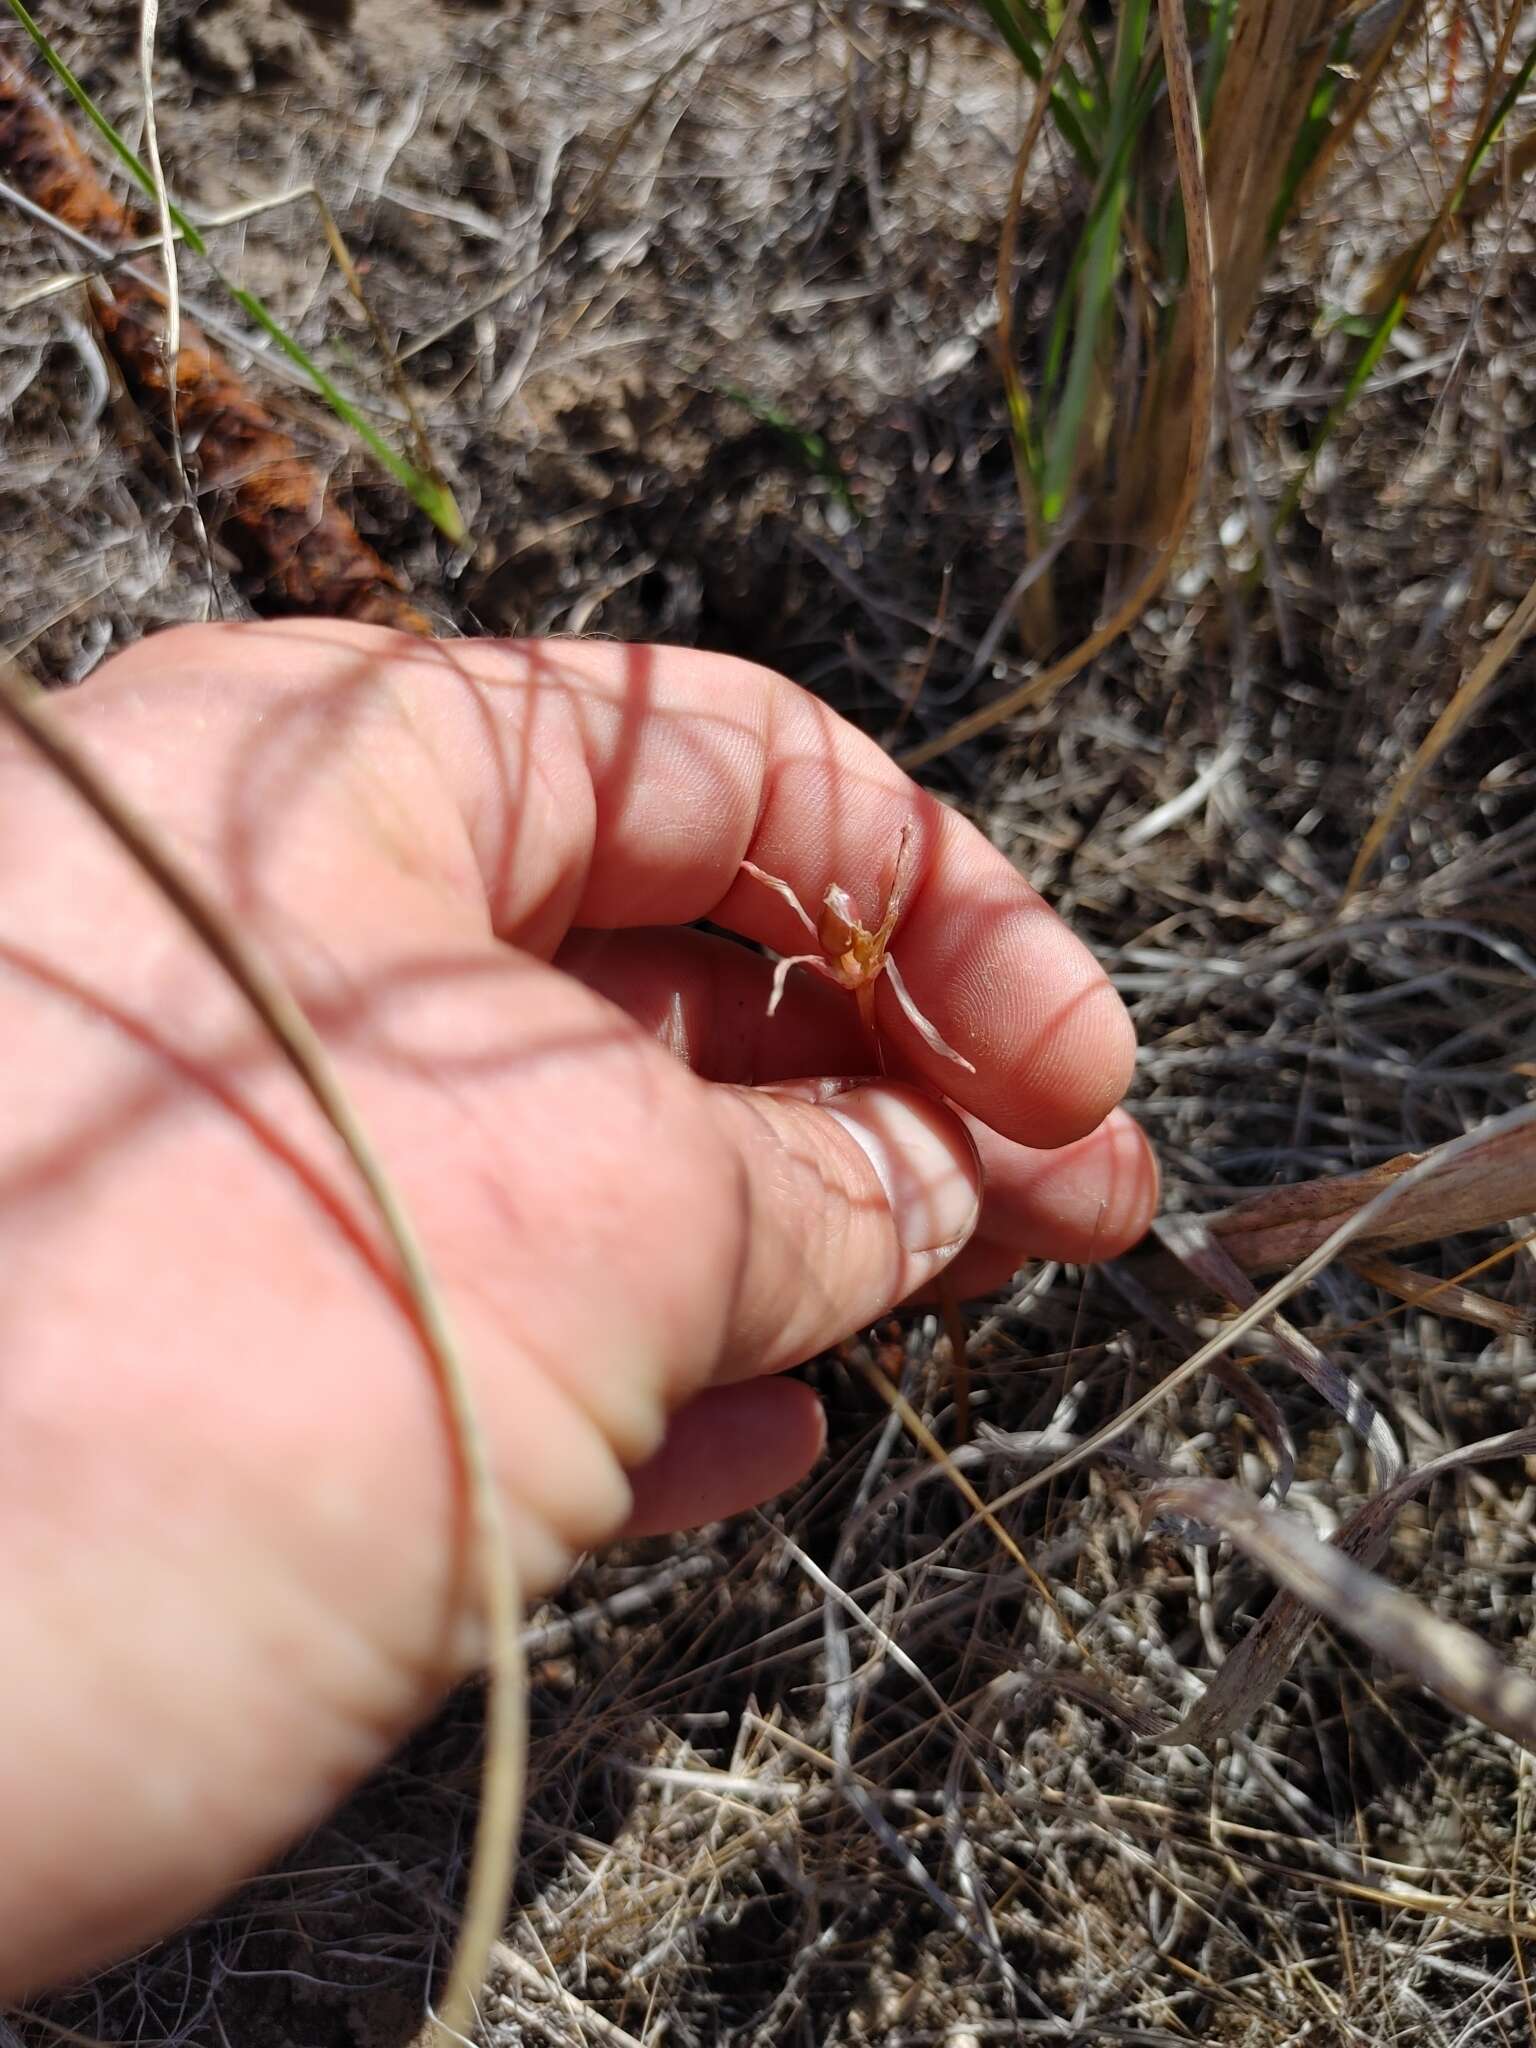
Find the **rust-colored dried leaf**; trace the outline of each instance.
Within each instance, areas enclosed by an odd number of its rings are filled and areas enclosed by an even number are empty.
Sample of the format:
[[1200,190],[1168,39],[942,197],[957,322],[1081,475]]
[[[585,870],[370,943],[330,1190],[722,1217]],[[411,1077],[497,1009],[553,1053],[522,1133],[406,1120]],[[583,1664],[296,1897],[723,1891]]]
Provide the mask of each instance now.
[[[185,322],[176,365],[175,404],[182,445],[195,452],[199,484],[209,497],[210,522],[251,580],[253,599],[264,612],[326,612],[430,636],[433,623],[405,596],[400,578],[362,538],[320,474],[254,390],[193,323]],[[0,162],[7,176],[38,205],[98,244],[118,248],[138,237],[141,225],[106,185],[89,157],[18,64],[0,54]],[[164,298],[150,286],[115,270],[93,286],[93,302],[104,339],[135,399],[158,426],[168,428]]]
[[[1536,1213],[1536,1123],[1528,1121],[1492,1133],[1481,1143],[1466,1149],[1404,1193],[1350,1249],[1355,1255],[1432,1242],[1461,1232],[1499,1226]],[[1270,1190],[1202,1220],[1232,1262],[1250,1275],[1263,1275],[1291,1268],[1318,1247],[1348,1217],[1412,1169],[1434,1159],[1435,1152],[1404,1154],[1359,1174],[1326,1178]],[[1164,1249],[1148,1250],[1127,1261],[1130,1270],[1146,1285],[1165,1295],[1193,1295],[1209,1290]],[[1438,1149],[1448,1153],[1464,1139]]]

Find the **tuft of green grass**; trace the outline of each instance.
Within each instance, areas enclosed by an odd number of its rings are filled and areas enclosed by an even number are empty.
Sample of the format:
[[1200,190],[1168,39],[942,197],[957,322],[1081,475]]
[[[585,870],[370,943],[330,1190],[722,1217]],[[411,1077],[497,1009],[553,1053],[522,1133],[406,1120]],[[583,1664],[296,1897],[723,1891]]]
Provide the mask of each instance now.
[[[1000,245],[998,345],[1024,516],[1027,561],[1043,557],[1070,506],[1088,504],[1087,523],[1147,550],[1165,567],[1187,481],[1168,453],[1199,441],[1197,354],[1204,322],[1189,260],[1189,218],[1170,140],[1176,112],[1166,15],[1155,28],[1148,0],[1122,0],[1107,61],[1078,11],[1040,10],[1025,0],[980,0],[1036,95]],[[1180,0],[1193,55],[1200,140],[1205,159],[1218,352],[1235,347],[1249,328],[1274,249],[1383,90],[1423,11],[1423,0],[1403,0],[1361,47],[1362,13],[1352,0]],[[1463,207],[1499,138],[1536,70],[1536,45],[1516,64],[1510,58],[1522,9],[1509,9],[1490,53],[1488,89],[1459,169],[1427,226],[1383,272],[1342,391],[1286,488],[1272,523],[1278,530],[1296,508],[1318,455],[1357,402]],[[1011,269],[1027,156],[1045,125],[1055,133],[1086,191],[1080,225],[1032,379],[1014,344]],[[1019,620],[1031,654],[1053,655],[1059,613],[1046,575]],[[997,722],[1022,700],[1018,691],[922,748],[925,760]],[[1028,702],[1082,667],[1081,650],[1103,646],[1103,627],[1032,679]],[[1508,155],[1511,178],[1536,170],[1536,142],[1526,137]],[[1122,604],[1112,610],[1122,630],[1134,620]]]
[[1119,15],[1111,84],[1104,110],[1104,151],[1094,196],[1073,267],[1075,283],[1066,320],[1058,319],[1046,381],[1065,355],[1065,368],[1044,437],[1039,478],[1040,511],[1048,527],[1063,515],[1074,476],[1090,457],[1090,410],[1096,392],[1103,389],[1110,314],[1121,263],[1124,212],[1130,193],[1130,154],[1147,109],[1146,97],[1139,89],[1149,14],[1149,0],[1127,0]]

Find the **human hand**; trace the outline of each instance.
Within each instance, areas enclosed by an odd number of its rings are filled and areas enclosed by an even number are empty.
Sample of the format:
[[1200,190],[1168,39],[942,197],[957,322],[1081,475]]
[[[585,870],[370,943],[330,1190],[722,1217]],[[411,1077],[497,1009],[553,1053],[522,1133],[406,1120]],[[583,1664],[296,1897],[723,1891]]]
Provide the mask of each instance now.
[[[550,1589],[588,1545],[719,1517],[784,1489],[815,1461],[823,1425],[810,1389],[776,1375],[925,1286],[950,1260],[961,1292],[994,1285],[1029,1257],[1109,1257],[1142,1233],[1156,1200],[1150,1153],[1116,1103],[1131,1072],[1129,1022],[1095,962],[997,853],[817,701],[764,671],[709,655],[588,643],[425,643],[335,622],[182,629],[139,644],[54,706],[109,775],[265,948],[321,1032],[418,1225],[469,1359],[525,1588]],[[18,743],[0,746],[0,1205],[0,1523],[8,1681],[0,1698],[0,1998],[118,1952],[203,1906],[332,1806],[474,1662],[454,1472],[435,1387],[371,1211],[296,1080],[204,953],[97,824]],[[771,961],[686,926],[701,919],[791,953],[805,945],[789,906],[741,869],[747,857],[815,904],[836,881],[874,921],[903,825],[913,830],[916,884],[891,946],[915,1000],[974,1075],[930,1051],[880,983],[877,1049],[847,995],[800,971],[770,1020]]]

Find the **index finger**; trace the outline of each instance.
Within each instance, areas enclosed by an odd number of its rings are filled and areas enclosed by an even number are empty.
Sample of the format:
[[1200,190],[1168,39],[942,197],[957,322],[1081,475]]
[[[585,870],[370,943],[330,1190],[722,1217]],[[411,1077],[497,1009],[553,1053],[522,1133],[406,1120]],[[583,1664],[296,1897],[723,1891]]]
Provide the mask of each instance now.
[[[897,1067],[937,1088],[1004,1135],[1036,1147],[1064,1144],[1095,1128],[1126,1090],[1135,1042],[1124,1008],[1094,958],[977,829],[915,785],[877,746],[809,693],[756,665],[698,651],[581,641],[435,643],[340,621],[293,621],[172,632],[145,643],[137,658],[219,671],[238,704],[241,680],[297,697],[306,723],[367,699],[395,704],[432,755],[469,833],[496,934],[548,957],[570,929],[713,922],[788,954],[813,950],[790,905],[742,867],[746,860],[789,884],[813,919],[830,885],[848,891],[864,925],[879,924],[904,826],[911,831],[911,879],[889,951],[922,1014],[977,1070],[970,1074],[923,1043],[882,975],[876,986],[877,1021]],[[379,719],[368,718],[369,744],[378,746]]]

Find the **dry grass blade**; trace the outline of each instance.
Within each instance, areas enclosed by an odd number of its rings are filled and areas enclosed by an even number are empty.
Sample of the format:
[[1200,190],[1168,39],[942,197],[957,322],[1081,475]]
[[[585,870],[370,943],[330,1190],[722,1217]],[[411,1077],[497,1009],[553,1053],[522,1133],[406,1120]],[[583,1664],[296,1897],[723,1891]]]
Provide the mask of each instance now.
[[1067,655],[1001,698],[896,758],[908,772],[926,764],[1024,710],[1045,702],[1134,623],[1162,586],[1185,535],[1201,491],[1212,425],[1217,339],[1217,320],[1208,199],[1206,194],[1197,97],[1184,12],[1179,0],[1158,0],[1171,117],[1187,233],[1192,327],[1190,429],[1181,488],[1149,565],[1109,616]]
[[[1197,1704],[1161,1741],[1206,1746],[1248,1720],[1273,1695],[1316,1624],[1318,1607],[1295,1589],[1280,1592],[1252,1628],[1232,1650]],[[1369,1571],[1385,1556],[1396,1516],[1436,1479],[1458,1469],[1525,1456],[1536,1449],[1536,1428],[1525,1428],[1448,1452],[1403,1475],[1353,1512],[1327,1545]]]
[[[1520,25],[1521,9],[1512,7],[1506,14],[1488,68],[1482,104],[1456,178],[1447,182],[1439,206],[1427,229],[1406,248],[1396,252],[1379,264],[1365,296],[1364,308],[1372,314],[1384,315],[1395,299],[1412,295],[1458,218],[1473,179],[1531,73],[1532,58],[1529,54],[1500,97],[1498,89]],[[1499,169],[1500,190],[1507,192],[1520,157],[1512,154]]]
[[1312,159],[1292,191],[1285,211],[1293,217],[1307,205],[1336,159],[1341,148],[1353,135],[1363,115],[1374,99],[1388,65],[1423,9],[1426,0],[1401,0],[1398,10],[1352,79],[1348,93]]
[[1358,890],[1397,822],[1431,768],[1476,710],[1536,621],[1536,581],[1531,583],[1515,610],[1460,685],[1403,772],[1363,838],[1344,889],[1345,900]]
[[1360,1277],[1410,1305],[1429,1309],[1433,1314],[1453,1316],[1488,1329],[1502,1337],[1536,1337],[1536,1311],[1485,1296],[1453,1280],[1437,1278],[1398,1265],[1378,1255],[1360,1253],[1349,1255],[1348,1264]]
[[868,1382],[896,1415],[906,1430],[941,1470],[1012,1561],[1020,1568],[1051,1612],[1065,1637],[1077,1647],[1091,1666],[1094,1661],[1037,1570],[1031,1564],[1020,1547],[901,1392],[873,1360],[861,1360],[861,1367]]
[[145,158],[154,185],[162,264],[165,276],[165,326],[163,342],[168,418],[177,473],[186,503],[193,503],[193,495],[186,471],[176,399],[176,368],[181,345],[181,303],[175,227],[161,159],[155,104],[154,71],[158,0],[141,0],[140,66]]
[[[1377,368],[1414,295],[1419,291],[1458,216],[1471,180],[1501,134],[1508,115],[1528,85],[1536,65],[1536,44],[1531,47],[1494,105],[1494,95],[1520,19],[1520,9],[1509,10],[1491,66],[1477,129],[1469,139],[1457,177],[1447,183],[1431,224],[1404,249],[1379,267],[1364,300],[1363,312],[1374,322],[1368,339],[1275,511],[1272,527],[1277,532],[1293,515],[1323,450]],[[1257,580],[1257,564],[1249,580]]]
[[1040,1490],[1112,1443],[1176,1389],[1204,1371],[1244,1335],[1259,1326],[1293,1294],[1356,1240],[1379,1242],[1376,1227],[1398,1203],[1416,1195],[1422,1203],[1424,1187],[1461,1166],[1470,1157],[1498,1157],[1507,1149],[1514,1148],[1522,1165],[1528,1164],[1530,1141],[1536,1133],[1536,1105],[1527,1105],[1492,1120],[1407,1166],[1362,1205],[1353,1207],[1295,1266],[1154,1387],[1127,1406],[1077,1446],[991,1503],[992,1512]]
[[[1246,1369],[1228,1357],[1213,1360],[1210,1374],[1228,1391],[1248,1415],[1267,1447],[1275,1468],[1263,1491],[1284,1500],[1294,1481],[1297,1453],[1292,1432],[1278,1403]],[[1105,1277],[1128,1304],[1174,1342],[1187,1356],[1197,1348],[1197,1339],[1127,1267],[1124,1261],[1112,1261],[1102,1269]]]
[[1298,1516],[1262,1507],[1237,1487],[1215,1480],[1178,1480],[1159,1486],[1146,1500],[1145,1518],[1172,1513],[1218,1528],[1293,1594],[1455,1707],[1529,1749],[1536,1750],[1536,1682],[1504,1664],[1475,1633],[1436,1617],[1414,1599],[1385,1583],[1334,1546],[1321,1542]]
[[[1337,0],[1248,0],[1235,10],[1235,25],[1205,130],[1210,237],[1219,311],[1219,345],[1230,349],[1248,329],[1273,244],[1268,225],[1282,191],[1289,161],[1308,124],[1315,86],[1331,43],[1329,16],[1337,11]],[[1169,447],[1183,445],[1193,428],[1200,307],[1191,293],[1178,302],[1123,462],[1117,490],[1119,530],[1152,537],[1167,531],[1179,478],[1168,458]]]
[[486,1768],[461,1932],[435,2028],[445,2040],[467,2033],[510,1896],[523,1792],[526,1739],[526,1676],[520,1640],[520,1596],[499,1497],[464,1360],[412,1221],[337,1076],[327,1051],[300,1007],[260,952],[198,884],[150,824],[128,807],[41,701],[40,695],[9,656],[0,656],[0,716],[63,779],[142,871],[239,990],[342,1143],[379,1215],[399,1261],[401,1278],[439,1384],[468,1503],[490,1672]]
[[[1402,1471],[1402,1454],[1388,1423],[1348,1374],[1327,1357],[1313,1341],[1277,1313],[1264,1326],[1283,1357],[1368,1445],[1377,1486],[1389,1485]],[[1257,1289],[1200,1218],[1181,1216],[1164,1219],[1154,1228],[1161,1242],[1198,1280],[1238,1308],[1248,1308],[1257,1297]]]
[[1214,251],[1222,286],[1228,337],[1245,323],[1269,249],[1268,223],[1315,84],[1326,62],[1335,19],[1342,10],[1337,0],[1259,0],[1238,8],[1232,42],[1212,110],[1210,128],[1210,200]]
[[[1372,1226],[1358,1235],[1358,1249],[1368,1252],[1407,1246],[1504,1224],[1536,1212],[1536,1127],[1518,1110],[1510,1117],[1425,1153],[1400,1155],[1360,1174],[1328,1177],[1272,1189],[1202,1220],[1229,1259],[1251,1276],[1276,1272],[1307,1258],[1351,1217],[1369,1208]],[[1187,1267],[1162,1250],[1135,1253],[1126,1263],[1129,1272],[1164,1295],[1191,1292]],[[1384,1208],[1376,1207],[1382,1194],[1401,1182],[1401,1199]]]

